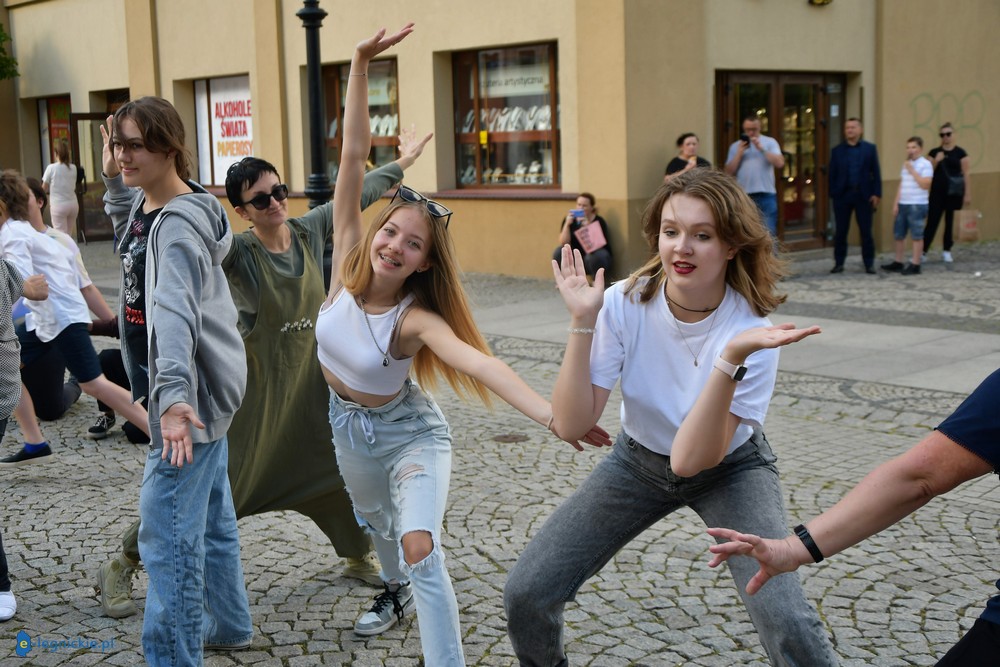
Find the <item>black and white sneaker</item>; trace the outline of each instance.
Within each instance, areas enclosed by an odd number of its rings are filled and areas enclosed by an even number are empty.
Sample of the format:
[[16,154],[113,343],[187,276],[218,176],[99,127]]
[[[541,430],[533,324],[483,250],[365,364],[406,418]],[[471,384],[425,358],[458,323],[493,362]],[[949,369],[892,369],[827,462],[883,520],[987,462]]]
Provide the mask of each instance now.
[[364,636],[373,636],[378,635],[394,626],[398,621],[402,620],[405,614],[412,611],[415,604],[410,584],[392,583],[394,584],[385,584],[385,591],[375,597],[375,601],[371,609],[367,612],[357,621],[354,630],[357,635]]
[[108,436],[110,430],[116,422],[114,414],[109,415],[101,413],[98,417],[93,426],[90,427],[87,432],[87,437],[97,440],[102,439]]

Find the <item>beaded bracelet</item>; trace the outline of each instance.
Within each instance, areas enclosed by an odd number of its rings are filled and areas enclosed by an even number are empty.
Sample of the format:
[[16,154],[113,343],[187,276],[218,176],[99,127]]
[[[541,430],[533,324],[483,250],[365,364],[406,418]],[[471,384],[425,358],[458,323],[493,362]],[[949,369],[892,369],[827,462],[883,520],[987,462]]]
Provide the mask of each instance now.
[[594,334],[596,331],[596,329],[592,327],[571,327],[566,330],[572,334]]

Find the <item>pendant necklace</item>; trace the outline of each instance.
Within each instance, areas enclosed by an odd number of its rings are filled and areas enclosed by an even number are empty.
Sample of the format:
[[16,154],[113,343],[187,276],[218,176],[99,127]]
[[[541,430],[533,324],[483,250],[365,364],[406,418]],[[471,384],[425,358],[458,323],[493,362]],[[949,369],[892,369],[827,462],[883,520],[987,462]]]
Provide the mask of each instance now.
[[378,343],[367,312],[365,308],[367,301],[364,296],[359,295],[359,299],[362,311],[371,336],[374,343],[379,352],[383,355],[382,366],[389,367],[389,351],[394,334],[399,318],[401,302],[398,302],[395,307],[395,312],[392,326],[390,330],[388,341],[384,350]]
[[664,295],[668,303],[690,312],[712,312],[711,321],[707,332],[698,350],[697,354],[693,351],[679,324],[677,318],[671,313],[672,318],[679,334],[682,340],[692,357],[695,368],[699,366],[698,360],[711,333],[714,327],[714,323],[721,303],[717,307],[698,310],[694,310],[683,307],[671,300],[667,294],[665,285],[664,287]]

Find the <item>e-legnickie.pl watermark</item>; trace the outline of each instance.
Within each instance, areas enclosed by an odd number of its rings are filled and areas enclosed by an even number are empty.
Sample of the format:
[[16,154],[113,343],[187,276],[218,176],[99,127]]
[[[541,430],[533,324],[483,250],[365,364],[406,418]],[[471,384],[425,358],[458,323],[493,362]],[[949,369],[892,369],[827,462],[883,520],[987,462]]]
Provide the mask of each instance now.
[[57,639],[52,639],[39,636],[32,637],[26,631],[22,630],[16,635],[15,646],[15,655],[19,657],[26,657],[34,648],[39,651],[50,652],[65,651],[74,652],[82,650],[106,652],[115,650],[115,639],[100,639],[80,637]]

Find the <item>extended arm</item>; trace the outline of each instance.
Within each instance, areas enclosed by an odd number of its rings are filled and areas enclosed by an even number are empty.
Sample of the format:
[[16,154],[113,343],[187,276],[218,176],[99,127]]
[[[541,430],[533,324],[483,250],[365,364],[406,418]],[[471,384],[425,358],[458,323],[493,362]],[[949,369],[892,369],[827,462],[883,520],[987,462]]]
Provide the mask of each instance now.
[[[721,462],[740,422],[740,418],[730,412],[737,382],[722,372],[714,368],[691,410],[682,422],[674,439],[671,454],[671,469],[678,475],[684,477],[692,476]],[[775,348],[801,340],[820,331],[819,327],[814,326],[804,329],[795,329],[790,323],[777,326],[751,329],[735,336],[726,346],[721,355],[724,360],[736,365],[742,365],[750,354],[762,349]]]
[[[870,473],[836,505],[808,523],[807,527],[823,556],[832,556],[891,526],[937,496],[948,492],[960,484],[990,472],[991,465],[963,447],[956,444],[939,431],[934,431],[916,446],[901,456],[879,466]],[[748,582],[747,592],[753,594],[773,576],[796,569],[801,565],[814,561],[796,535],[779,540],[766,539],[721,528],[711,528],[708,532],[715,537],[731,541],[709,547],[714,556],[709,565],[715,567],[734,555],[749,555],[757,559],[761,566],[760,571]]]
[[371,59],[406,37],[414,27],[410,22],[394,35],[386,36],[384,29],[379,30],[373,37],[358,43],[351,65],[347,86],[343,125],[343,141],[341,153],[341,162],[337,183],[337,204],[333,209],[334,242],[330,284],[330,295],[340,288],[339,270],[347,254],[362,238],[361,200],[364,170],[371,144],[370,122],[368,116],[368,66]]

